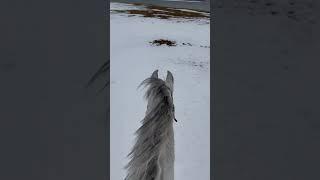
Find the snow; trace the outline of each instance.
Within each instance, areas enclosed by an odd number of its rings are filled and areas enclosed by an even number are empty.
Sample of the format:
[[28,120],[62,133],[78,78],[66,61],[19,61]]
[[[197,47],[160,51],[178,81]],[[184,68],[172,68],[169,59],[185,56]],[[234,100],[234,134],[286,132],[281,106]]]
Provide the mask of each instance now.
[[[112,180],[119,180],[124,179],[127,171],[123,168],[129,160],[127,156],[133,145],[135,136],[134,133],[140,126],[140,122],[143,118],[146,110],[146,102],[143,98],[144,93],[144,89],[137,89],[138,85],[146,78],[150,76],[155,69],[159,69],[159,74],[160,78],[165,78],[167,69],[173,73],[175,80],[175,88],[174,97],[176,116],[178,123],[174,122],[175,140],[175,152],[176,156],[175,167],[175,180],[193,180],[197,179],[206,180],[210,180],[210,66],[210,54],[209,50],[210,42],[210,36],[209,19],[165,19],[147,18],[140,16],[129,16],[123,13],[110,13],[110,43],[111,47],[110,51],[111,67],[110,77],[111,81],[110,91],[111,95],[110,121],[110,143],[111,151],[110,174]],[[152,45],[148,42],[161,38],[175,41],[178,45],[174,47]],[[138,9],[143,8],[127,4],[115,3],[111,3],[110,10]],[[192,46],[182,45],[189,42]]]

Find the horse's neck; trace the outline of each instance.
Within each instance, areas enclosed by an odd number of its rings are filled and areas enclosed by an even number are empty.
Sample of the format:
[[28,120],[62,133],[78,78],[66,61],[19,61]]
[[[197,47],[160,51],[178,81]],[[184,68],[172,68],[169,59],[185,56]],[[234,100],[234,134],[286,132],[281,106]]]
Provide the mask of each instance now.
[[[162,138],[163,143],[160,147],[159,153],[157,156],[158,175],[157,175],[155,180],[174,180],[174,161],[175,157],[174,150],[174,139],[173,124],[170,124],[169,128],[167,129],[165,134]],[[161,101],[158,99],[148,100],[146,115],[147,114],[155,107],[152,106],[155,106]]]
[[158,180],[174,180],[174,161],[175,157],[174,150],[174,140],[173,127],[170,127],[166,136],[166,140],[161,148],[161,149],[159,152],[159,168],[161,169]]

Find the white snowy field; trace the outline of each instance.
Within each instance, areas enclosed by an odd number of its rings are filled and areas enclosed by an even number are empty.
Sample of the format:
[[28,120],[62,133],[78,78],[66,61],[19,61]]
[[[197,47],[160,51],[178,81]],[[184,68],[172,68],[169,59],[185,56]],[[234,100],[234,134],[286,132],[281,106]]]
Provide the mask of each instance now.
[[[154,70],[159,69],[159,77],[165,78],[167,69],[173,73],[175,80],[175,84],[174,99],[177,122],[174,122],[175,140],[175,152],[176,156],[175,167],[175,180],[210,180],[210,174],[210,67],[210,54],[209,50],[210,42],[209,18],[196,18],[186,19],[182,17],[178,18],[162,19],[132,15],[114,11],[115,10],[143,9],[143,7],[125,4],[115,3],[111,3],[110,7],[111,11],[110,16],[110,29],[111,47],[110,52],[111,70],[110,74],[111,106],[110,110],[111,120],[111,137],[110,141],[111,153],[110,171],[112,180],[124,180],[126,173],[124,167],[129,160],[127,156],[133,145],[135,136],[134,133],[140,126],[140,122],[144,117],[146,109],[146,102],[143,98],[144,93],[144,89],[137,89],[138,85],[146,78],[149,77]],[[176,42],[177,46],[156,46],[148,43],[157,39],[168,39]]]

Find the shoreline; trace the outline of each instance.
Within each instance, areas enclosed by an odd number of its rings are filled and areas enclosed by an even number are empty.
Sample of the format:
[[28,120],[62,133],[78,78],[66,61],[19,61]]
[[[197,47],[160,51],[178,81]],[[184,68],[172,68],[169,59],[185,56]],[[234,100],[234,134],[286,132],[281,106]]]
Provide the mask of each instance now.
[[210,1],[207,0],[203,1],[196,1],[192,0],[188,1],[174,0],[163,1],[159,0],[112,0],[109,2],[128,3],[135,3],[149,5],[163,6],[164,7],[175,8],[184,9],[193,10],[205,12],[209,12],[210,14]]

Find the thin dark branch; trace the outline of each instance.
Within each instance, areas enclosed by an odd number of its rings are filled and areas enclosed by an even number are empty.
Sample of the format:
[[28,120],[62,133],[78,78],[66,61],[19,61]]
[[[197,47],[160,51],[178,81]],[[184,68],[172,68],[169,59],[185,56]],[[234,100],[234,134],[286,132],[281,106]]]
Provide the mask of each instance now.
[[[110,60],[109,60],[103,64],[99,69],[92,77],[88,82],[85,87],[87,88],[95,82],[100,76],[104,74],[108,71],[109,71],[110,67]],[[109,86],[109,82],[106,82],[105,86],[100,90],[100,91],[104,89],[105,87]]]

